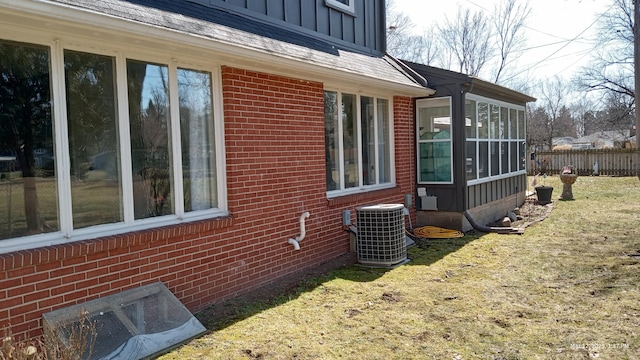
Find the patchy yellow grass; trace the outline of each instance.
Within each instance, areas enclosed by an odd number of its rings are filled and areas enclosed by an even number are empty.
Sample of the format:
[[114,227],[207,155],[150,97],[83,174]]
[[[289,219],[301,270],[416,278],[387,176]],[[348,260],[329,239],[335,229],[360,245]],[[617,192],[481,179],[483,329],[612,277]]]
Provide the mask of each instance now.
[[527,229],[524,235],[477,234],[454,240],[429,240],[409,249],[411,262],[392,271],[350,266],[306,282],[294,291],[270,300],[246,305],[228,321],[208,323],[211,332],[164,356],[161,360],[182,359],[465,359],[640,359],[640,229],[640,182],[635,178],[580,177],[573,187],[575,201],[557,201],[563,187],[556,176],[545,179],[546,185],[554,186],[554,210],[548,218]]

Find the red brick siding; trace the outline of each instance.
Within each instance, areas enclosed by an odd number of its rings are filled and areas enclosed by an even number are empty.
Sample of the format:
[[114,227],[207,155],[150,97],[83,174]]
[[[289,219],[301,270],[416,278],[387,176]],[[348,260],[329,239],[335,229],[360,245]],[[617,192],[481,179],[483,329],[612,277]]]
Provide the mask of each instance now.
[[[115,236],[0,255],[0,327],[10,324],[14,334],[21,338],[38,336],[42,330],[42,313],[160,280],[194,313],[212,304],[245,292],[274,279],[334,258],[349,251],[348,235],[341,228],[343,209],[352,209],[359,204],[379,202],[402,202],[404,194],[411,192],[414,177],[412,108],[410,98],[394,97],[394,104],[397,188],[327,200],[325,189],[324,123],[323,112],[323,84],[228,67],[222,69],[229,217],[141,231]],[[307,236],[301,243],[301,251],[294,251],[286,240],[299,234],[299,215],[308,210],[312,215],[307,221]]]

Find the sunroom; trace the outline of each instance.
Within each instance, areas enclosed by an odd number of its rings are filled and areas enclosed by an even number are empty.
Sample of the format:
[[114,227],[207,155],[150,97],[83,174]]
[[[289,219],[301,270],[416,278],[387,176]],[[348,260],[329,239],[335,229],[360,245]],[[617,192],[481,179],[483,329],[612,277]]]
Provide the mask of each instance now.
[[415,63],[404,62],[426,80],[436,92],[432,97],[415,99],[416,130],[416,207],[418,211],[417,225],[435,225],[466,231],[473,227],[464,214],[466,210],[479,225],[493,222],[524,202],[526,191],[526,103],[537,100],[525,94],[467,75]]

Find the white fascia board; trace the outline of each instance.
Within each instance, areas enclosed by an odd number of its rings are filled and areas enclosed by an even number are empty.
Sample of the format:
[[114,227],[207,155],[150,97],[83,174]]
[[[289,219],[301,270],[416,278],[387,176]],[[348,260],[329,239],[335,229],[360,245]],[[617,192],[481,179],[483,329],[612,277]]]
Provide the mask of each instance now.
[[[99,31],[102,35],[109,34],[115,39],[131,38],[139,40],[139,45],[154,48],[168,49],[180,53],[196,53],[202,56],[213,56],[222,65],[241,66],[251,70],[256,70],[321,82],[346,82],[359,84],[363,87],[371,87],[383,89],[401,95],[413,97],[429,96],[434,91],[422,86],[391,81],[333,67],[322,63],[312,63],[277,53],[225,41],[224,39],[216,39],[149,24],[145,24],[86,9],[81,9],[59,3],[55,3],[44,0],[21,1],[9,0],[0,0],[0,8],[7,15],[14,17],[4,10],[13,11],[15,15],[33,19],[37,24],[42,21],[55,23],[56,27],[68,28],[73,35]],[[220,31],[226,31],[226,27],[220,26]]]

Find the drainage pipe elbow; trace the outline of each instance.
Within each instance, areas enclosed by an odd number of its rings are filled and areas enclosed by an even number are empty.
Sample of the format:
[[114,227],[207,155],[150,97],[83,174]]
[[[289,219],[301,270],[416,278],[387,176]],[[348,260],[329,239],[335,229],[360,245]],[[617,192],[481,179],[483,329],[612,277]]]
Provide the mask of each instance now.
[[294,250],[300,250],[300,247],[299,242],[300,242],[306,237],[305,219],[310,217],[310,213],[308,212],[304,212],[300,217],[299,221],[300,223],[300,235],[299,235],[294,238],[292,238],[288,239],[288,243],[294,246]]
[[288,243],[294,246],[294,250],[300,250],[299,242],[294,239],[290,238],[289,240],[288,238]]

